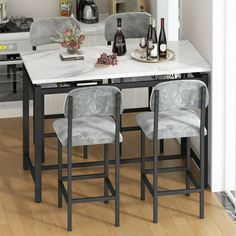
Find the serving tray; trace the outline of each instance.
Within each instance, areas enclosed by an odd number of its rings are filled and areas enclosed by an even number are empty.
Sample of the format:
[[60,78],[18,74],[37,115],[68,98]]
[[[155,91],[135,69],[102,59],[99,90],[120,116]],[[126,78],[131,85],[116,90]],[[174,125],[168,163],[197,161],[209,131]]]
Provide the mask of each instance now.
[[175,55],[174,51],[173,51],[169,49],[167,49],[167,54],[166,59],[153,59],[147,60],[146,51],[146,49],[142,49],[140,48],[141,49],[136,49],[131,53],[131,57],[136,60],[147,63],[158,63],[172,60],[173,58],[174,60]]

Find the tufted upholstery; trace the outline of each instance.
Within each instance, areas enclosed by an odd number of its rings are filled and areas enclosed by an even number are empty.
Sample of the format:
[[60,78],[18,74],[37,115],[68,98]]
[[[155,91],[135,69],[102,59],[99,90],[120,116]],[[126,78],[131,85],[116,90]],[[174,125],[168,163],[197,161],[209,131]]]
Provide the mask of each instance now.
[[[118,88],[110,86],[97,86],[93,87],[94,86],[91,87],[74,89],[68,94],[65,101],[64,110],[65,117],[67,117],[67,111],[68,107],[67,103],[68,101],[68,97],[71,96],[73,97],[73,118],[93,116],[115,116],[116,102],[116,94],[121,92]],[[124,112],[123,111],[123,103],[121,103],[121,109],[120,113]]]
[[[157,85],[153,88],[153,91],[159,89],[159,106],[158,129],[158,139],[166,139],[173,138],[190,137],[199,136],[200,132],[200,120],[197,112],[200,108],[201,97],[200,88],[202,87],[206,87],[206,100],[205,107],[207,107],[209,100],[209,96],[208,91],[206,86],[203,82],[196,80],[186,80],[182,81],[174,81],[161,83]],[[154,121],[154,112],[144,112],[137,115],[137,122],[149,140],[153,139]],[[152,92],[150,105],[152,111],[154,111],[154,97]],[[207,134],[206,128],[204,131],[205,135]]]
[[[115,122],[113,118],[108,116],[100,116],[98,117],[82,117],[73,119],[72,124],[72,146],[81,146],[88,145],[105,144],[114,143],[115,139]],[[56,120],[53,124],[53,127],[61,143],[65,146],[67,145],[68,124],[68,120],[65,118]],[[120,142],[122,142],[122,136],[120,133]]]
[[30,41],[33,47],[34,46],[38,46],[55,43],[55,42],[54,38],[58,38],[58,32],[63,33],[67,28],[71,28],[72,25],[75,25],[80,31],[80,26],[78,21],[74,18],[70,17],[51,17],[49,18],[45,18],[37,20],[31,25],[30,32]]
[[172,81],[168,82],[160,83],[153,88],[153,92],[152,92],[150,105],[153,112],[154,108],[154,90],[159,90],[159,111],[163,111],[180,109],[184,108],[185,109],[189,108],[192,109],[200,109],[201,99],[201,87],[205,87],[206,89],[206,102],[205,107],[207,107],[209,102],[209,97],[208,90],[206,86],[202,81],[196,80],[183,80],[181,81]]
[[[190,137],[199,136],[200,126],[200,120],[198,116],[195,111],[191,110],[190,111],[186,110],[178,110],[174,111],[159,112],[158,133],[158,139],[168,139],[173,138]],[[137,115],[137,122],[149,140],[153,139],[154,112],[145,112]],[[207,134],[207,130],[205,128],[205,135]]]
[[[68,94],[66,100],[65,98],[64,113],[66,118],[56,120],[53,124],[53,127],[59,139],[63,145],[67,145],[68,125],[67,114],[68,116],[68,97],[71,96],[73,97],[73,109],[72,132],[72,146],[77,146],[114,143],[115,137],[116,124],[114,120],[116,108],[116,97],[117,93],[121,93],[120,89],[110,86],[97,86],[95,87],[91,87],[74,89]],[[121,108],[120,115],[123,111],[122,98],[121,101]],[[120,133],[120,142],[122,142],[122,136]]]

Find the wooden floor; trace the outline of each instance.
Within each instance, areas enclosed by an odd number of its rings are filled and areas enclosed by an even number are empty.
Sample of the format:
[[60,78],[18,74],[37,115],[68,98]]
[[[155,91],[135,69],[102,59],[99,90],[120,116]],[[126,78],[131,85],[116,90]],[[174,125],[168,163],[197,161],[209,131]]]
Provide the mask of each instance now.
[[[57,177],[54,171],[43,173],[43,202],[39,204],[34,203],[34,191],[32,178],[29,173],[22,170],[22,119],[1,119],[0,125],[0,236],[10,235],[17,236],[53,235],[57,236],[64,235],[89,236],[117,236],[188,235],[206,236],[211,235],[236,235],[236,227],[225,212],[215,195],[208,190],[205,193],[205,219],[201,221],[198,217],[199,209],[198,194],[192,194],[191,197],[177,196],[160,197],[159,204],[159,224],[152,224],[152,200],[148,191],[146,194],[146,201],[140,201],[140,177],[138,164],[123,165],[121,168],[121,225],[118,229],[114,225],[114,203],[111,202],[107,205],[100,203],[86,203],[78,205],[74,205],[73,212],[73,232],[68,233],[66,229],[66,207],[64,203],[63,209],[57,209]],[[103,193],[103,182],[99,180],[94,180],[76,183],[73,187],[75,196],[79,196],[79,193],[90,196]],[[124,156],[129,157],[139,155],[140,149],[138,131],[124,135]],[[179,187],[183,186],[184,178],[182,174],[162,174],[160,178],[160,187],[164,189]],[[46,142],[46,157],[48,162],[56,162],[57,152],[56,140],[51,139]],[[102,148],[98,146],[89,148],[90,160],[102,159]],[[169,154],[180,151],[176,141],[166,141],[166,153]],[[73,149],[75,162],[83,161],[82,154],[82,149]],[[89,168],[75,172],[84,173],[93,172],[101,170],[101,168]],[[151,144],[148,143],[147,153],[151,154]],[[112,146],[110,150],[111,158],[114,150]],[[113,167],[111,167],[111,178],[114,174]],[[171,165],[172,164],[169,160],[165,165]],[[33,148],[30,153],[33,157]],[[51,127],[50,122],[46,126]],[[129,117],[126,122],[130,121]]]

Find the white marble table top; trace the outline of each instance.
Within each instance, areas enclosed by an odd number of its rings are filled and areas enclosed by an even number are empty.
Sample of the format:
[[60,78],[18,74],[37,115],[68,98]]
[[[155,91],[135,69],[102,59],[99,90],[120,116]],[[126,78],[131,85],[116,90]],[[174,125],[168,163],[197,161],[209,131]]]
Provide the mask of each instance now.
[[118,58],[118,65],[102,68],[96,68],[95,64],[101,53],[105,52],[111,55],[111,46],[106,46],[84,47],[82,49],[85,55],[85,61],[61,61],[59,57],[60,50],[44,51],[34,51],[26,52],[21,54],[22,60],[28,72],[33,84],[39,84],[58,83],[63,82],[96,80],[120,78],[137,77],[156,75],[179,74],[184,73],[207,72],[211,71],[211,67],[189,41],[175,41],[168,43],[168,48],[174,51],[176,55],[174,60],[158,63],[145,63],[137,61],[131,58],[131,52],[139,46],[135,45],[127,45],[128,51],[126,55]]

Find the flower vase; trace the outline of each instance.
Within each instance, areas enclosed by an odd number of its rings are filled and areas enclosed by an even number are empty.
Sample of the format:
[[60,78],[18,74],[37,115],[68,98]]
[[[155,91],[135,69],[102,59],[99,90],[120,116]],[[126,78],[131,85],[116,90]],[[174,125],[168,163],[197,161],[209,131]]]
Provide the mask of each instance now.
[[67,47],[67,52],[70,54],[75,54],[77,51],[77,49],[75,48]]

